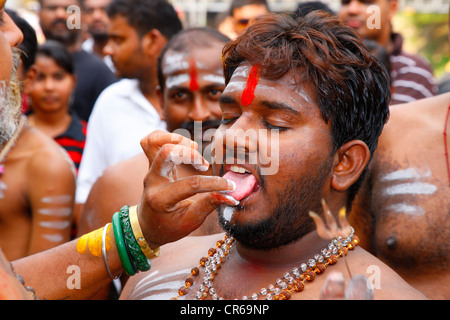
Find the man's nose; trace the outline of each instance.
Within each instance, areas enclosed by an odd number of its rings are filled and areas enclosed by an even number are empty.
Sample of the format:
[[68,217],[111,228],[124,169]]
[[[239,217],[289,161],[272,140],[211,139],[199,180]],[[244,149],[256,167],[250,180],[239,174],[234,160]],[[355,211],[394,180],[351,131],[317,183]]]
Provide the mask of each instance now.
[[234,122],[232,126],[228,128],[224,133],[224,145],[227,149],[240,150],[240,152],[251,153],[257,152],[258,148],[258,134],[257,130],[252,128],[250,120],[243,116],[242,116]]
[[195,121],[204,121],[210,118],[211,116],[211,112],[207,105],[206,106],[200,94],[198,94],[194,93],[194,98],[192,107],[189,112],[188,116],[189,116],[190,120]]
[[103,54],[106,55],[112,56],[114,53],[113,45],[112,44],[111,40],[108,40],[108,41],[104,48],[103,49]]
[[361,12],[362,4],[357,0],[351,0],[349,4],[347,6],[347,11],[351,14],[355,14],[355,15],[360,13]]
[[23,35],[21,31],[14,22],[9,15],[5,12],[4,15],[5,23],[6,27],[3,33],[8,42],[11,47],[15,47],[19,45],[23,40]]

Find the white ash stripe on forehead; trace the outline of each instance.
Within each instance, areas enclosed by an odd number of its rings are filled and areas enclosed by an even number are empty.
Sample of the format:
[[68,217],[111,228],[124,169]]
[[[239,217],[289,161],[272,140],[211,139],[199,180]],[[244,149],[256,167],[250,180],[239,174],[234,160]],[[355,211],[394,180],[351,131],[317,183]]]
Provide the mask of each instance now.
[[[245,89],[246,85],[246,82],[240,81],[231,81],[226,87],[225,92],[228,93],[237,92],[241,92]],[[265,85],[258,84],[256,90],[260,89],[270,91],[277,91],[277,89],[276,88]],[[307,102],[309,102],[308,98],[304,95],[303,95],[298,91],[294,91],[298,94],[301,95],[303,99]],[[298,102],[294,97],[290,96],[289,99],[297,106]]]
[[[247,84],[246,80],[233,80],[234,77],[242,77],[247,79],[251,68],[247,66],[239,66],[235,71],[228,84],[226,88],[232,91],[240,90],[244,90]],[[306,102],[310,103],[310,100],[307,94],[303,88],[297,88],[293,82],[292,87],[295,93],[302,97]],[[257,85],[257,89],[270,90],[277,90],[273,87],[272,87],[258,83]],[[296,104],[298,103],[293,96],[289,98]]]
[[166,87],[169,88],[170,88],[181,85],[183,83],[188,82],[189,84],[190,80],[190,76],[186,74],[178,74],[180,75],[169,76],[166,80]]
[[[190,56],[187,54],[179,54],[170,54],[165,56],[165,60],[163,66],[163,73],[165,76],[177,73],[191,69],[191,63],[186,59]],[[195,67],[200,70],[208,70],[207,66],[201,62],[195,60]],[[217,71],[218,74],[223,74],[223,71],[220,67]]]
[[225,80],[223,76],[212,74],[208,74],[203,76],[202,77],[203,80],[215,83],[225,84]]
[[72,213],[72,208],[47,208],[43,209],[39,209],[37,212],[42,215],[58,217],[69,217]]
[[[178,74],[180,75],[169,76],[166,80],[166,87],[168,88],[172,88],[176,86],[179,86],[184,83],[190,83],[191,79],[189,75],[187,74]],[[214,83],[222,84],[226,84],[223,76],[216,75],[212,74],[202,75],[201,79]]]
[[238,67],[237,67],[233,73],[233,74],[231,78],[232,79],[235,77],[241,77],[248,78],[251,67],[247,65],[242,65]]
[[171,54],[166,54],[164,58],[163,70],[163,74],[166,75],[178,72],[189,68],[189,64],[186,60],[187,54],[181,53],[175,53]]
[[61,195],[59,196],[51,196],[42,198],[41,202],[45,203],[60,204],[67,204],[71,202],[72,200],[72,196],[68,195]]
[[242,81],[230,81],[226,87],[225,90],[227,92],[232,92],[241,91],[245,89],[246,83]]
[[[226,86],[226,90],[229,91],[241,90],[245,89],[247,83],[243,81],[236,81],[232,80],[234,81],[230,81],[228,85]],[[266,85],[262,84],[258,84],[257,87],[257,89],[259,89],[271,91],[277,91],[277,89],[273,87]]]
[[304,89],[305,88],[297,88],[299,89],[295,89],[295,93],[302,97],[306,102],[310,103],[309,97],[308,96]]

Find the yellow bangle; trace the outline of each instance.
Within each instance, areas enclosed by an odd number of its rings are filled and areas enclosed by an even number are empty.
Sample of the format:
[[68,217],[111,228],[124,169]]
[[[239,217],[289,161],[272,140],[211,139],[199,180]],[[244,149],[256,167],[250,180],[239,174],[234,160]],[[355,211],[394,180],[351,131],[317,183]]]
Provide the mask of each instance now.
[[147,258],[147,259],[151,259],[160,256],[160,249],[159,247],[153,250],[150,248],[142,233],[142,231],[139,224],[137,213],[137,205],[133,206],[129,206],[129,215],[131,227],[135,238],[139,246],[144,254]]

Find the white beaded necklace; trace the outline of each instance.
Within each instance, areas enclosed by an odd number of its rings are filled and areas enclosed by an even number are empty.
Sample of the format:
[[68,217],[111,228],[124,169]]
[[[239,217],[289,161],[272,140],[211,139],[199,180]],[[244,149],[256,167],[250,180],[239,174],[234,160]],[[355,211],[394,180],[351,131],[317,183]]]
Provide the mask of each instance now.
[[[277,283],[269,285],[267,288],[262,288],[258,293],[254,293],[250,296],[243,296],[241,300],[257,300],[263,298],[270,300],[282,300],[289,299],[292,292],[299,292],[303,291],[305,281],[313,281],[316,275],[325,271],[326,266],[335,264],[340,256],[346,256],[348,249],[352,250],[358,244],[359,240],[355,234],[352,227],[350,235],[344,238],[340,237],[333,239],[330,243],[311,259],[294,268],[275,281]],[[224,298],[218,295],[213,285],[213,281],[223,263],[228,255],[231,248],[234,242],[234,238],[226,236],[224,240],[218,242],[216,248],[213,248],[208,251],[208,257],[202,258],[198,267],[192,269],[191,273],[194,277],[199,274],[199,267],[203,266],[205,269],[205,274],[197,292],[195,294],[195,299],[204,300],[209,294],[215,300],[223,300]],[[179,297],[186,294],[188,288],[192,286],[194,279],[190,277],[185,281],[186,285],[179,290]]]

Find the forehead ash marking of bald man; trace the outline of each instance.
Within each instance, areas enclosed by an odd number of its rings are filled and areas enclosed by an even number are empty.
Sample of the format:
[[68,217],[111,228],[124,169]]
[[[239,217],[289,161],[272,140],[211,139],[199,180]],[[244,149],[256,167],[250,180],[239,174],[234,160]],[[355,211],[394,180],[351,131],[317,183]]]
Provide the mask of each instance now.
[[164,59],[164,63],[163,74],[166,75],[171,74],[185,70],[189,68],[189,64],[186,60],[187,54],[181,53],[171,53],[170,51],[165,55]]

